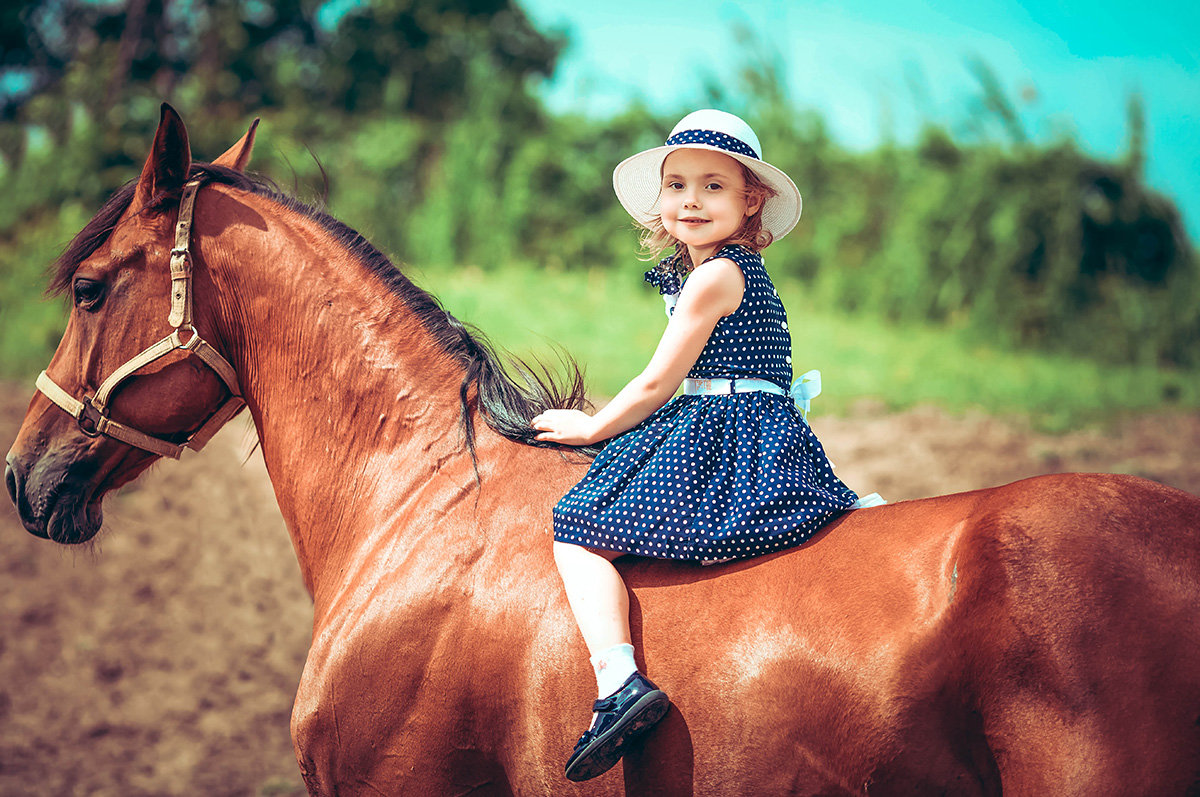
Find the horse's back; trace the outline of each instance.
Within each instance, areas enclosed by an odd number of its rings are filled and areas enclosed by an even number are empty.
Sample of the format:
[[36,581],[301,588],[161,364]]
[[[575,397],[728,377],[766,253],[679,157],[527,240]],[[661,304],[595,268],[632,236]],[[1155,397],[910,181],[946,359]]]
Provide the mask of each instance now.
[[799,548],[770,556],[705,568],[642,561],[624,570],[635,595],[631,621],[652,676],[661,673],[695,743],[664,740],[673,730],[657,731],[651,745],[692,749],[696,793],[736,793],[734,783],[764,793],[860,793],[869,784],[893,777],[889,767],[899,761],[905,770],[892,780],[895,791],[937,783],[955,793],[979,793],[973,785],[973,744],[950,720],[923,730],[921,759],[910,768],[903,762],[912,745],[905,729],[914,711],[946,712],[939,658],[926,652],[957,622],[955,551],[970,530],[965,521],[984,495],[963,494],[849,512]]
[[[1001,487],[850,512],[811,542],[785,554],[721,566],[715,571],[640,564],[627,571],[635,591],[634,622],[651,669],[689,676],[673,694],[694,733],[717,733],[741,746],[735,751],[695,744],[695,767],[757,784],[770,760],[791,761],[768,786],[799,794],[841,789],[894,794],[924,788],[967,794],[1128,790],[1118,773],[1180,793],[1196,778],[1200,748],[1200,639],[1191,622],[1200,606],[1200,498],[1144,480],[1118,476],[1066,475],[1031,479]],[[1147,741],[1130,744],[1130,730]]]

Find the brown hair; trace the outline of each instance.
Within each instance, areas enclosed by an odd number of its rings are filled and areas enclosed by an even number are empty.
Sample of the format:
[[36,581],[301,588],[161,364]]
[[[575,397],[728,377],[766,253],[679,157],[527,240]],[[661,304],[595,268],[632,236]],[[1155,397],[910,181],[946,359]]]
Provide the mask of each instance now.
[[[779,195],[776,190],[761,180],[753,170],[738,161],[743,173],[745,185],[743,196],[748,205],[759,203],[758,210],[745,218],[742,225],[730,236],[719,244],[717,248],[731,244],[742,245],[757,253],[771,244],[773,236],[762,228],[762,211],[767,199]],[[640,238],[641,258],[647,260],[657,260],[664,250],[673,245],[675,254],[658,265],[660,269],[676,272],[680,278],[689,273],[694,266],[687,248],[665,230],[660,214],[656,214],[650,221],[644,224]]]

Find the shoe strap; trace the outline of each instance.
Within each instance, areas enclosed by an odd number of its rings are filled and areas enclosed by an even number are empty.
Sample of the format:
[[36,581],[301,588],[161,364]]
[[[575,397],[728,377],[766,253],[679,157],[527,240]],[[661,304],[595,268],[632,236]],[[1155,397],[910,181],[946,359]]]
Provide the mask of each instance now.
[[590,727],[581,736],[577,742],[574,749],[577,751],[589,744],[594,739],[596,735]]

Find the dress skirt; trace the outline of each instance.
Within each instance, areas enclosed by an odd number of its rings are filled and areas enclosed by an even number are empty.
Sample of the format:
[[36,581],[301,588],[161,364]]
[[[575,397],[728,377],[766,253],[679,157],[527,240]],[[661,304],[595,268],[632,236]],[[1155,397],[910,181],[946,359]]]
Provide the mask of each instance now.
[[762,391],[716,395],[678,395],[633,429],[611,440],[599,453],[584,478],[559,501],[553,512],[555,539],[588,547],[660,558],[711,562],[755,556],[800,544],[858,499],[836,476],[819,441],[788,397]]

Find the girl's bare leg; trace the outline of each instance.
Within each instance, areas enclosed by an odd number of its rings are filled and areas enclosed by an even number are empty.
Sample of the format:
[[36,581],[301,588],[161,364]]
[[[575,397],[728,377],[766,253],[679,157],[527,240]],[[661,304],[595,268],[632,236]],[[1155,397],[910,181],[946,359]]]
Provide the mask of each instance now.
[[593,550],[574,544],[555,541],[554,546],[555,561],[563,581],[570,606],[592,658],[615,645],[630,643],[628,590],[611,560],[623,554],[615,551]]
[[666,694],[637,671],[629,627],[629,592],[612,562],[621,553],[587,548],[555,541],[554,547],[555,560],[563,580],[569,603],[588,648],[596,676],[599,701],[594,704],[592,724],[581,737],[566,764],[565,773],[569,780],[578,782],[595,777],[611,768],[633,744],[652,728],[668,712],[669,700]]

